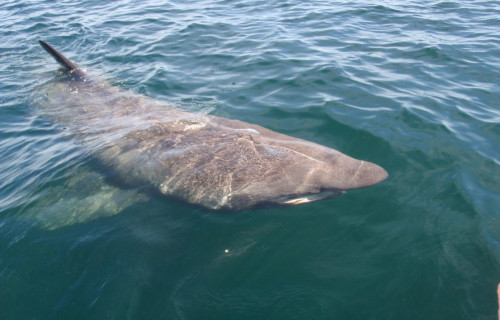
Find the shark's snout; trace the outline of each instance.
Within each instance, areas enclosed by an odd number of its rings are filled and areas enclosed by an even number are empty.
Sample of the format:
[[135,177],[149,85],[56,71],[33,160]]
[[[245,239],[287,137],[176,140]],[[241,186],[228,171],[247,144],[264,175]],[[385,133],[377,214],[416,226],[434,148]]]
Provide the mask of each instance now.
[[353,176],[352,175],[352,180],[353,188],[360,188],[370,186],[378,183],[384,180],[388,177],[388,173],[381,167],[373,163],[368,162],[364,161],[360,161],[360,163]]
[[335,159],[325,162],[323,169],[318,171],[316,176],[321,185],[321,190],[336,190],[343,191],[371,186],[384,180],[388,177],[388,173],[381,167],[373,163],[352,158],[343,154],[338,154]]

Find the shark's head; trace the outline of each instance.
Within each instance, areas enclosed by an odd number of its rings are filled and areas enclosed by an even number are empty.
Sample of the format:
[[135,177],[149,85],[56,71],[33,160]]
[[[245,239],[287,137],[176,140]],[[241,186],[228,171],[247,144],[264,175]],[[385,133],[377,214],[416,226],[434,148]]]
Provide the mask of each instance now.
[[[339,195],[348,190],[366,187],[379,183],[388,177],[387,172],[378,165],[365,161],[355,159],[333,149],[314,143],[291,137],[254,125],[245,124],[248,128],[245,134],[240,134],[240,138],[233,141],[230,149],[219,157],[228,159],[228,163],[237,163],[245,158],[245,165],[235,166],[231,170],[231,191],[226,194],[225,201],[217,201],[217,209],[239,210],[255,207],[282,205],[295,205],[323,199]],[[242,126],[242,122],[224,119],[219,121],[223,121],[226,128],[230,126],[235,127]]]
[[274,199],[274,203],[285,205],[293,205],[311,202],[324,199],[342,194],[348,190],[362,188],[374,185],[386,179],[388,175],[386,171],[378,165],[362,160],[358,160],[337,152],[334,154],[331,152],[326,152],[323,163],[317,163],[305,169],[306,162],[298,168],[296,172],[292,173],[296,182],[294,186],[290,186],[290,194]]

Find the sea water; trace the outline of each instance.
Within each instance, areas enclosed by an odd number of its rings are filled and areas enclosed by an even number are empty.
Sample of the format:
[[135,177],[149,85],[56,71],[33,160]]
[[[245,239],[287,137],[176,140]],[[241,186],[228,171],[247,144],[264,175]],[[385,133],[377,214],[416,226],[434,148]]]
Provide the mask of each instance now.
[[[0,319],[497,319],[496,287],[500,278],[500,1],[236,1],[39,1],[1,1],[0,6],[1,35],[0,58]],[[107,179],[91,157],[53,118],[44,116],[39,107],[46,84],[58,74],[56,62],[37,44],[40,39],[48,42],[89,71],[124,89],[175,105],[187,111],[237,119],[331,147],[349,155],[382,165],[390,177],[374,187],[350,191],[336,198],[292,207],[240,212],[215,213],[117,185]]]

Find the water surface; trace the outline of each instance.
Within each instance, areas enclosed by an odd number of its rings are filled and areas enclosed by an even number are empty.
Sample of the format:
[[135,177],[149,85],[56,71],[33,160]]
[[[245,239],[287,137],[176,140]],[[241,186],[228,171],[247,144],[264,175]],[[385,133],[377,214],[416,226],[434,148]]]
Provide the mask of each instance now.
[[[252,1],[187,1],[100,2],[5,1],[0,4],[2,45],[0,49],[0,290],[0,319],[497,319],[496,287],[500,280],[500,8],[499,1],[374,1],[335,2],[325,1]],[[334,148],[354,157],[377,163],[389,171],[389,178],[377,186],[348,192],[340,197],[295,207],[219,214],[123,188],[106,179],[87,150],[77,143],[54,118],[44,116],[39,107],[43,89],[57,75],[57,65],[38,44],[39,38],[47,41],[78,63],[118,87],[172,104],[187,111],[241,120]]]

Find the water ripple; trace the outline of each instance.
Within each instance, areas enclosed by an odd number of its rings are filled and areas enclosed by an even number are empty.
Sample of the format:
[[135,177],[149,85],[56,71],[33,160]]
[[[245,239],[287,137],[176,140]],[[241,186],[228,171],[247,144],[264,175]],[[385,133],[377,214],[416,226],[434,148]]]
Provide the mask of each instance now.
[[[1,1],[2,43],[0,55],[0,285],[8,319],[43,317],[76,318],[81,314],[88,318],[149,318],[194,317],[273,318],[492,318],[497,315],[493,291],[499,279],[500,135],[500,7],[498,1],[339,1],[210,1],[164,2],[96,1],[60,2],[40,1]],[[256,123],[287,134],[321,143],[387,167],[391,178],[374,189],[360,190],[329,201],[283,210],[217,216],[175,203],[142,198],[136,191],[117,188],[93,170],[91,158],[56,123],[41,116],[38,107],[42,87],[58,68],[37,44],[38,39],[45,39],[93,73],[123,88],[180,106],[192,112],[209,113]],[[222,250],[232,243],[235,255],[228,257]]]

